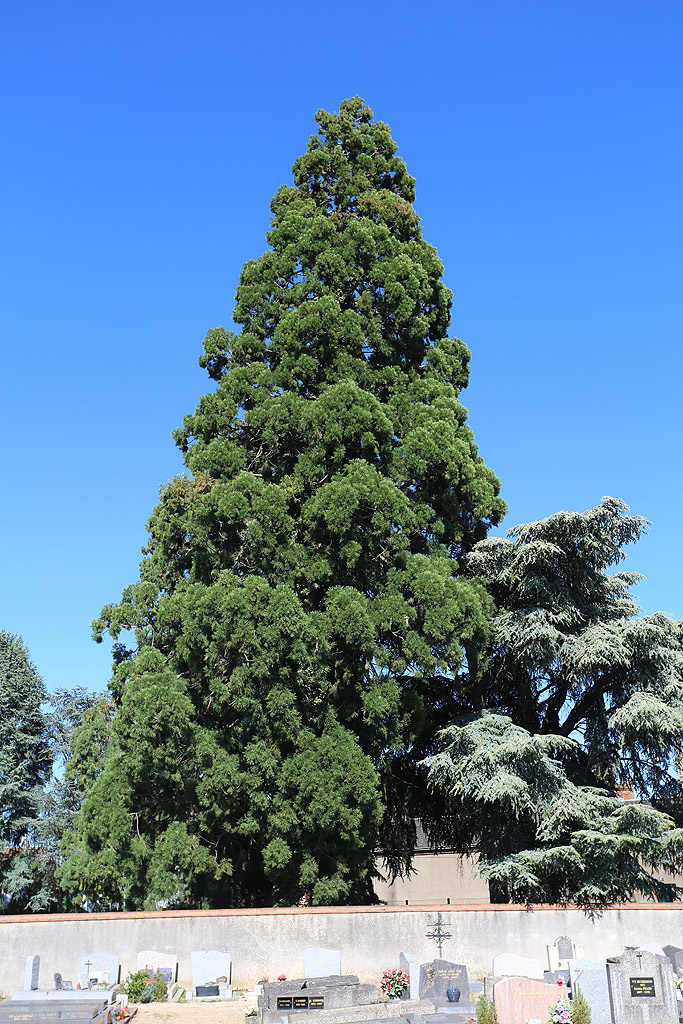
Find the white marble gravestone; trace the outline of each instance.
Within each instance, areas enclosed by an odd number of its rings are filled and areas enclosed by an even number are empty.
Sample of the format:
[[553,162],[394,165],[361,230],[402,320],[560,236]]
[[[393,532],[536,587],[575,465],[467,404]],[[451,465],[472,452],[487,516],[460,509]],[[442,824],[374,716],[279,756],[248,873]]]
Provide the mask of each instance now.
[[164,953],[153,950],[143,950],[138,953],[137,958],[137,970],[140,971],[146,968],[156,973],[159,971],[169,987],[177,981],[178,958],[176,954],[170,953]]
[[493,978],[514,977],[524,977],[544,981],[544,972],[541,960],[521,957],[515,954],[503,953],[493,958]]
[[406,952],[401,952],[399,956],[399,966],[408,976],[410,984],[405,997],[412,999],[419,999],[419,993],[420,967],[410,953]]
[[24,991],[33,991],[38,989],[40,962],[40,958],[38,955],[28,956],[26,961],[24,979]]
[[332,950],[321,948],[304,949],[304,978],[310,978],[323,977],[341,974],[341,952],[337,950]]
[[572,996],[579,989],[591,1008],[591,1024],[611,1024],[612,1020],[607,977],[607,969],[604,963],[584,958],[579,958],[570,962],[569,967]]
[[[223,998],[232,998],[231,973],[231,954],[224,951],[214,950],[207,951],[192,951],[191,956],[192,984],[195,991],[197,986],[218,985],[219,989],[219,996]],[[225,977],[225,981],[218,980]]]
[[104,952],[98,952],[79,959],[79,981],[82,989],[88,989],[91,981],[96,979],[97,984],[104,982],[110,987],[119,985],[120,961],[118,957]]
[[568,969],[569,962],[574,959],[584,958],[584,949],[582,945],[574,944],[571,939],[566,936],[562,936],[557,938],[553,944],[546,947],[550,972],[556,972]]

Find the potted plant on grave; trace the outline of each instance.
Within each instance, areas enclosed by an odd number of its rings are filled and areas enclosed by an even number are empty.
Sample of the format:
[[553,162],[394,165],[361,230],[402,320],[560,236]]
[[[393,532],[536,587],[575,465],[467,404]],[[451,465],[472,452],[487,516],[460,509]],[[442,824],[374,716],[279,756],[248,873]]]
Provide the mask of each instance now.
[[380,991],[390,999],[400,999],[409,986],[409,980],[406,972],[400,969],[392,969],[383,972],[382,978],[380,984]]

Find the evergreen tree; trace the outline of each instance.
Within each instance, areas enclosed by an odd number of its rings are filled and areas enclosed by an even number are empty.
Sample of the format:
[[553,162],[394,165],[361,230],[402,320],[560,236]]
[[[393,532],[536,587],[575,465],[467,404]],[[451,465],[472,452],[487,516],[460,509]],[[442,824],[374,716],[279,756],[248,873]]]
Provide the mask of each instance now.
[[[294,185],[281,187],[272,201],[270,249],[241,272],[234,317],[240,331],[210,330],[201,361],[215,385],[177,434],[189,473],[168,483],[152,516],[139,580],[94,625],[98,640],[106,630],[117,641],[112,691],[118,707],[100,774],[84,802],[76,845],[61,877],[73,893],[80,886],[94,903],[126,906],[327,903],[369,899],[374,851],[380,841],[396,870],[411,856],[412,816],[422,804],[424,788],[414,785],[417,758],[432,750],[435,732],[464,707],[457,681],[466,648],[484,641],[491,603],[481,582],[461,578],[459,562],[503,515],[498,482],[479,456],[458,394],[467,385],[469,354],[463,342],[447,337],[451,300],[436,251],[423,240],[414,202],[414,184],[385,125],[357,98],[342,103],[338,113],[318,112],[319,130],[293,168]],[[119,638],[133,629],[136,641],[129,650]]]
[[[647,523],[614,499],[608,498],[585,513],[562,513],[510,530],[508,539],[490,538],[478,543],[466,560],[468,571],[488,587],[498,607],[488,652],[470,660],[468,684],[473,708],[441,733],[442,750],[428,764],[431,786],[448,795],[451,815],[432,825],[432,835],[464,849],[477,845],[494,901],[575,901],[589,906],[643,895],[671,899],[672,889],[657,880],[662,867],[678,872],[683,865],[683,833],[661,809],[680,802],[680,785],[674,768],[683,728],[683,624],[660,614],[642,616],[630,592],[639,575],[607,570],[625,557],[624,545],[639,539]],[[615,790],[624,783],[652,802],[627,803],[616,798]]]
[[591,1024],[591,1010],[587,1001],[577,986],[570,1003],[571,1024]]
[[56,911],[70,909],[70,899],[66,899],[56,876],[63,857],[61,847],[65,837],[70,834],[81,806],[85,789],[73,772],[74,757],[71,746],[75,735],[93,713],[101,698],[82,687],[77,687],[72,690],[61,689],[49,695],[49,708],[45,716],[45,737],[49,746],[52,771],[42,796],[42,804],[39,816],[33,820],[31,828],[38,854],[33,865],[35,894],[31,909]]
[[19,913],[44,907],[40,866],[40,850],[36,839],[35,824],[43,805],[44,789],[51,767],[51,756],[44,715],[41,706],[46,696],[43,681],[30,659],[29,653],[21,637],[0,629],[0,890],[3,898],[1,906],[5,912]]

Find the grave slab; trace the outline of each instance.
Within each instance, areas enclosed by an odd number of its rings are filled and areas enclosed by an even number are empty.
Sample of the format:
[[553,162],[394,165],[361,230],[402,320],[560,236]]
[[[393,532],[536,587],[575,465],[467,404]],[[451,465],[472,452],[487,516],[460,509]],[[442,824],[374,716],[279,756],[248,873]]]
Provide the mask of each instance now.
[[678,1024],[678,1014],[672,966],[668,960],[664,965],[656,955],[647,951],[628,949],[618,958],[612,958],[606,962],[612,1014],[612,1019],[620,1024]]
[[570,962],[569,966],[571,983],[571,988],[573,995],[579,989],[590,1006],[592,1024],[611,1024],[612,1019],[607,976],[607,969],[604,963],[584,958],[580,958]]
[[431,1014],[434,1008],[432,1003],[428,1000],[394,1001],[390,1000],[370,1005],[344,1008],[336,1010],[320,1010],[297,1013],[294,1019],[297,1024],[363,1024],[377,1020],[388,1021],[406,1017],[410,1014]]
[[567,999],[567,989],[563,986],[551,985],[526,977],[507,977],[494,985],[494,1002],[499,1019],[506,1024],[525,1024],[530,1019],[542,1019],[543,1023],[549,1019],[549,1008],[555,1004],[558,999]]
[[282,982],[263,984],[263,990],[258,999],[258,1006],[263,1024],[272,1024],[281,1019],[283,1015],[298,1017],[299,1012],[313,1010],[320,1011],[367,1005],[377,1003],[379,995],[377,986],[373,984],[360,984],[357,976],[333,976],[333,977],[310,979],[289,979]]

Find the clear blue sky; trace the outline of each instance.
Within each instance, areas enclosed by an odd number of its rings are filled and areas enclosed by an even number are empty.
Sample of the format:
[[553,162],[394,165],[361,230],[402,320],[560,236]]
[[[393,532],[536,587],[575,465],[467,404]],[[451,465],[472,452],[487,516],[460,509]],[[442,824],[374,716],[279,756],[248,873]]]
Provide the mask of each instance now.
[[103,690],[109,675],[109,648],[90,641],[90,620],[136,576],[146,521],[162,484],[182,468],[170,434],[210,384],[196,362],[206,330],[229,322],[240,265],[264,251],[270,199],[314,129],[313,113],[358,92],[390,127],[413,176],[425,237],[439,250],[454,297],[452,329],[472,350],[472,383],[464,397],[481,454],[501,478],[510,526],[564,509],[585,509],[609,493],[653,521],[649,537],[633,549],[629,567],[649,577],[639,590],[642,607],[683,617],[680,440],[683,300],[682,89],[683,6],[679,0],[575,2],[510,0],[324,4],[38,0],[4,5],[0,38],[2,250],[0,411],[3,423],[2,571],[0,626],[23,635],[49,689],[80,684]]

